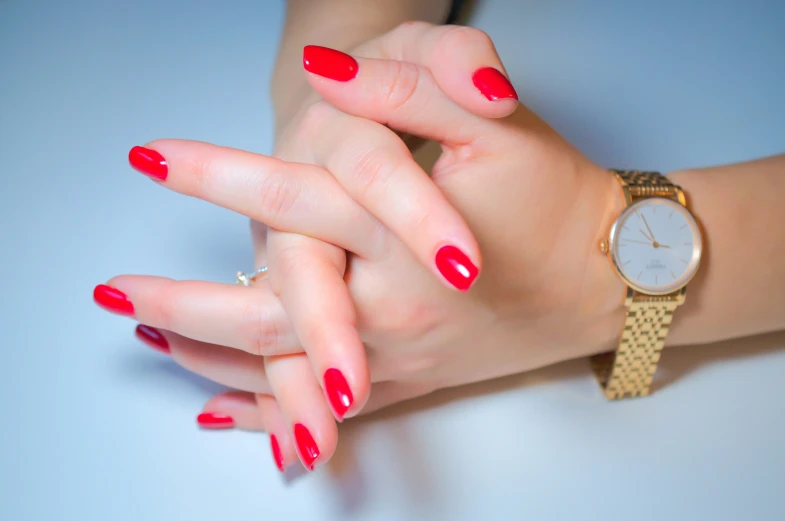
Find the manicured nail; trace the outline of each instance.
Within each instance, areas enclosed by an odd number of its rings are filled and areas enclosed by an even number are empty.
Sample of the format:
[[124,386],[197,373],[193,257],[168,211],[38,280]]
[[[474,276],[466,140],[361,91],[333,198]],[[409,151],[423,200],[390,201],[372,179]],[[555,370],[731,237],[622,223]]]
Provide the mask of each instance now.
[[129,301],[127,296],[122,292],[109,286],[101,284],[95,287],[94,292],[94,299],[97,304],[108,311],[119,314],[130,316],[134,314],[134,309],[133,304]]
[[358,63],[353,57],[345,53],[329,48],[319,46],[309,45],[304,47],[303,52],[303,63],[304,67],[307,71],[317,75],[338,81],[346,82],[354,78],[358,71]]
[[353,403],[353,395],[347,381],[339,369],[331,368],[324,373],[324,385],[325,391],[338,421],[342,421],[344,416]]
[[159,330],[150,326],[140,324],[136,326],[135,334],[137,338],[150,347],[164,354],[170,354],[170,348],[167,339],[163,336]]
[[206,429],[230,429],[234,427],[234,421],[232,417],[227,415],[223,415],[219,413],[214,413],[206,412],[198,415],[197,418],[197,422],[200,427]]
[[436,254],[435,261],[437,268],[447,281],[460,291],[467,291],[475,280],[478,274],[478,269],[462,251],[455,247],[450,245],[441,247]]
[[311,434],[304,425],[298,423],[294,425],[293,431],[299,455],[302,462],[308,470],[314,470],[314,462],[320,454],[320,451],[316,443]]
[[283,460],[283,456],[279,445],[277,439],[275,435],[270,435],[270,440],[271,448],[273,456],[276,466],[280,472],[284,472],[285,469]]
[[514,88],[510,82],[499,70],[489,67],[478,69],[473,75],[472,79],[474,84],[478,89],[488,100],[493,101],[503,99],[513,99],[518,100],[518,96]]
[[130,165],[138,171],[155,179],[163,181],[167,178],[168,172],[168,164],[162,155],[154,150],[139,146],[135,146],[129,152],[128,157]]

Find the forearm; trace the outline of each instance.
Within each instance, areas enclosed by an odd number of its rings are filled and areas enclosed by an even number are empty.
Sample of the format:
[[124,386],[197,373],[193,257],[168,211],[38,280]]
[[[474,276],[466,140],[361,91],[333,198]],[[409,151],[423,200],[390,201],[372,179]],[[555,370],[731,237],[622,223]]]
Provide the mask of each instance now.
[[276,111],[276,127],[278,131],[291,117],[311,91],[305,79],[302,69],[302,50],[305,45],[313,44],[346,50],[383,33],[408,20],[420,20],[440,24],[448,13],[451,0],[289,0],[283,33],[276,64],[272,77],[271,94]]
[[674,172],[668,176],[673,182],[682,186],[688,195],[688,204],[702,226],[704,237],[704,252],[701,266],[695,278],[690,284],[686,302],[675,316],[668,344],[702,343],[771,331],[785,329],[785,154],[757,161],[720,167]]

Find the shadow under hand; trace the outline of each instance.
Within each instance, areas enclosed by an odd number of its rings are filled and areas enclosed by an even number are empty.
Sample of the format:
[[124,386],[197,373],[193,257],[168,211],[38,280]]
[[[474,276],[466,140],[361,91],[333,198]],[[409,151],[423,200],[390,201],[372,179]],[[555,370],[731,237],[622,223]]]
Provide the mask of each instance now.
[[162,356],[154,357],[148,353],[140,352],[137,346],[137,352],[118,360],[117,368],[120,378],[129,382],[136,387],[142,382],[165,382],[167,386],[174,382],[182,383],[185,391],[196,391],[200,396],[210,397],[228,390],[228,388],[198,375],[182,367],[170,359]]
[[670,385],[704,365],[729,360],[729,361],[762,355],[785,348],[785,331],[780,331],[754,336],[728,340],[710,344],[666,348],[658,368],[653,391]]

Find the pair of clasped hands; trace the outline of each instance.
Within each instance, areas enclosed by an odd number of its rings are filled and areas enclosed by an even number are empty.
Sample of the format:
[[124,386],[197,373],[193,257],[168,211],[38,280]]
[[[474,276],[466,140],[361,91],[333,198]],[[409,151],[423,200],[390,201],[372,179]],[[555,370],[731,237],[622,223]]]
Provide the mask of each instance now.
[[[407,23],[346,53],[310,45],[303,50],[304,74],[315,92],[283,129],[272,157],[193,141],[161,139],[130,150],[130,164],[165,187],[238,212],[251,218],[256,267],[269,265],[268,275],[249,286],[123,274],[95,288],[94,297],[103,308],[138,320],[137,336],[192,371],[236,390],[209,399],[197,421],[204,428],[236,428],[268,431],[275,463],[281,471],[299,460],[310,471],[331,459],[339,436],[336,422],[440,389],[516,373],[609,349],[620,325],[622,287],[595,247],[618,189],[612,176],[584,156],[520,104],[489,37],[473,28]],[[416,136],[440,142],[443,152],[429,176],[414,160],[401,136]]]

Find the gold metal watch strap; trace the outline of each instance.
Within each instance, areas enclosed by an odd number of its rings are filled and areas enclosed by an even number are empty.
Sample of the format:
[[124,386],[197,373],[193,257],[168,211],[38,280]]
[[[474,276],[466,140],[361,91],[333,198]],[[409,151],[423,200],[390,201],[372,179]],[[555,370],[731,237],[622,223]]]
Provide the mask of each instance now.
[[617,399],[644,396],[648,395],[671,322],[673,313],[679,303],[676,295],[658,296],[651,296],[636,294],[628,310],[617,351],[591,356],[591,364],[604,393],[608,399]]
[[622,184],[629,187],[630,195],[635,199],[649,197],[659,197],[674,198],[677,194],[680,188],[669,181],[665,176],[658,172],[652,171],[636,171],[610,170],[615,174]]
[[[663,296],[653,296],[641,294],[628,289],[628,302],[627,313],[619,345],[616,351],[597,355],[591,357],[591,364],[606,397],[611,400],[648,395],[664,344],[669,331],[673,313],[680,303],[680,292]],[[682,203],[681,189],[658,172],[612,170],[622,184],[629,192],[628,203],[648,197],[665,197],[675,199]]]

